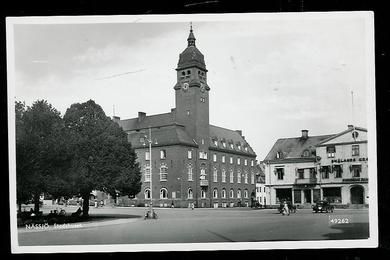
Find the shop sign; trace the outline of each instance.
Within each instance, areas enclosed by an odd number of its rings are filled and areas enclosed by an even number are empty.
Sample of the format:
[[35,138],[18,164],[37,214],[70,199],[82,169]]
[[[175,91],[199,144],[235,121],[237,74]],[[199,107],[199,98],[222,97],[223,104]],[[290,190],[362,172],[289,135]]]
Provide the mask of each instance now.
[[350,162],[354,162],[358,161],[360,162],[364,161],[368,161],[368,158],[345,158],[343,159],[332,159],[331,162],[334,163]]

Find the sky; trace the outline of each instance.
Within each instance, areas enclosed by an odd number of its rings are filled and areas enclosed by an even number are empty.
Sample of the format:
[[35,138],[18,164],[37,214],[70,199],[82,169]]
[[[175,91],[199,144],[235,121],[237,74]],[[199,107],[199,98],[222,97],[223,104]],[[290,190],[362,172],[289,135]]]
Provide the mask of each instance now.
[[368,111],[372,105],[368,97],[372,92],[371,77],[366,65],[370,63],[370,32],[364,15],[290,13],[286,14],[258,14],[229,16],[223,15],[135,16],[117,17],[113,16],[99,17],[92,22],[73,17],[63,18],[41,18],[40,22],[23,20],[13,25],[13,42],[14,80],[9,87],[14,87],[15,100],[25,101],[28,106],[38,99],[45,99],[63,114],[71,104],[92,99],[102,107],[108,116],[116,115],[124,119],[137,117],[139,110],[149,115],[169,112],[175,105],[173,88],[176,82],[176,71],[179,55],[186,47],[190,21],[192,21],[197,47],[204,55],[208,74],[210,113],[210,124],[241,131],[257,154],[259,161],[264,159],[278,138],[299,137],[303,128],[309,130],[309,135],[320,135],[337,133],[345,130],[351,124],[367,128]]

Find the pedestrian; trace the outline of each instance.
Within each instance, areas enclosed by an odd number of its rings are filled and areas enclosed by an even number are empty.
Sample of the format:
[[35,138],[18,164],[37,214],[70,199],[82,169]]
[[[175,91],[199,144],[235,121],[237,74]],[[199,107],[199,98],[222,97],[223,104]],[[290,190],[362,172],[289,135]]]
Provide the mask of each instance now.
[[191,204],[191,209],[194,210],[194,203]]
[[172,208],[174,208],[174,204],[172,200],[171,207]]
[[95,208],[98,208],[98,203],[96,199],[95,200],[94,205],[95,203]]
[[290,215],[290,213],[287,201],[285,201],[284,204],[284,210],[285,214]]
[[104,203],[102,199],[100,202],[100,206],[103,207],[104,205]]

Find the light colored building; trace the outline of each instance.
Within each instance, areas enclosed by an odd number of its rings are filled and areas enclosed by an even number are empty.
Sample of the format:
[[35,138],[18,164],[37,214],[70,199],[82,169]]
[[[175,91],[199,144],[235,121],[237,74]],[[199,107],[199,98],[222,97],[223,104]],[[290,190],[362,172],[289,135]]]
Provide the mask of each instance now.
[[347,130],[337,134],[318,136],[308,136],[308,130],[302,130],[302,137],[278,139],[275,144],[267,156],[264,161],[265,165],[266,185],[269,189],[267,193],[267,198],[272,206],[277,206],[283,200],[288,200],[301,207],[309,207],[318,200],[326,200],[337,206],[349,206],[352,204],[367,205],[368,183],[367,130],[359,127],[354,127],[350,125]]
[[301,137],[286,138],[278,139],[264,160],[266,181],[266,187],[268,187],[267,198],[271,206],[277,207],[284,200],[290,201],[303,207],[310,207],[316,201],[320,199],[320,195],[317,186],[318,181],[316,155],[316,145],[322,141],[331,137],[334,135],[308,136],[308,130],[302,130]]
[[258,171],[256,177],[257,178],[256,183],[256,199],[257,201],[262,207],[266,207],[267,206],[266,191],[265,181],[264,166],[261,162],[257,167]]
[[329,201],[335,204],[348,205],[357,205],[368,204],[368,176],[367,131],[366,129],[349,125],[348,129],[321,142],[317,146],[316,152],[318,157],[320,177],[320,184],[321,198]]

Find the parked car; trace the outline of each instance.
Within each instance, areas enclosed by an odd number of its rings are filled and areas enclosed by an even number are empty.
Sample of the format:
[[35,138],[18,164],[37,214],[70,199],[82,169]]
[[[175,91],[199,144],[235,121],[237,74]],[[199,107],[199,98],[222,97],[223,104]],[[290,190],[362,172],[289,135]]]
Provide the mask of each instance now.
[[[296,206],[292,204],[292,202],[291,201],[287,201],[287,204],[290,211],[290,213],[296,213]],[[281,214],[283,212],[284,204],[284,202],[281,202],[279,206],[278,210]]]
[[332,205],[327,201],[321,200],[323,201],[320,201],[316,202],[316,204],[312,206],[313,210],[313,212],[317,213],[318,212],[324,212],[328,213],[329,212],[333,212],[334,210],[334,206]]

